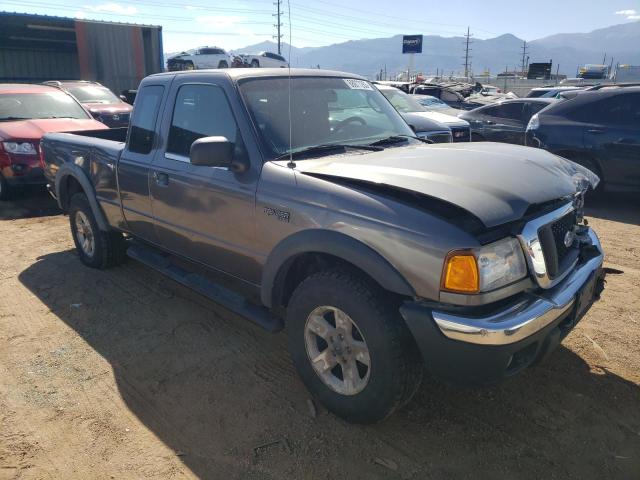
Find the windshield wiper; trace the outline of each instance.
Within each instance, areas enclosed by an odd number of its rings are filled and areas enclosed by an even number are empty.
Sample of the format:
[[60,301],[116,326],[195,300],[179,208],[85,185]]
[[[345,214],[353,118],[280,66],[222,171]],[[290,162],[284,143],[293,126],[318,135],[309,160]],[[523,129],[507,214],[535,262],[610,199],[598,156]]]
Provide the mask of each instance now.
[[368,144],[371,146],[379,146],[386,145],[395,144],[408,141],[409,139],[413,139],[422,141],[421,137],[406,135],[393,135]]
[[0,118],[0,121],[16,121],[25,120],[29,120],[32,118],[24,117],[20,117],[11,116],[7,117],[4,117]]
[[384,149],[381,146],[373,145],[332,144],[323,144],[321,145],[311,146],[292,152],[288,152],[276,157],[276,160],[280,160],[292,157],[296,157],[303,155],[317,153],[321,153],[333,150],[344,149],[356,149],[370,151],[380,151]]

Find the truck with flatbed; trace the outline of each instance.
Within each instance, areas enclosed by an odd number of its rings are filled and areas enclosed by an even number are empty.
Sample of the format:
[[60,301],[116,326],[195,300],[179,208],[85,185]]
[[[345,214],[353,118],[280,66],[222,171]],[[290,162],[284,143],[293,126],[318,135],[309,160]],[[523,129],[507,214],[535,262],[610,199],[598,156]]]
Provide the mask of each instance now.
[[49,188],[70,220],[70,227],[80,260],[91,268],[108,268],[132,257],[273,333],[286,328],[291,357],[304,384],[328,410],[352,422],[367,423],[383,420],[410,400],[425,372],[452,382],[482,384],[510,377],[548,356],[598,298],[603,285],[603,252],[596,234],[583,219],[584,195],[599,182],[597,176],[583,166],[536,148],[490,143],[431,144],[419,139],[385,97],[371,83],[356,75],[319,70],[261,68],[170,72],[149,76],[141,82],[128,129],[45,135],[42,145]]

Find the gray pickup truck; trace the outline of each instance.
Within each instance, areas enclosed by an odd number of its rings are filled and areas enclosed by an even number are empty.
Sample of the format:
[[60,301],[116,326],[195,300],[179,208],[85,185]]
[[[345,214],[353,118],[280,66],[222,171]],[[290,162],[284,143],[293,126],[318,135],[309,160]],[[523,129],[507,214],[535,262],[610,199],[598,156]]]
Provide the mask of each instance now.
[[132,257],[272,332],[286,328],[290,352],[300,376],[313,395],[333,413],[350,421],[364,423],[382,420],[411,399],[425,371],[449,381],[480,384],[511,376],[545,357],[558,345],[598,297],[603,285],[603,253],[597,237],[583,219],[584,193],[599,180],[590,170],[540,149],[493,143],[431,144],[421,141],[373,84],[356,75],[318,70],[231,69],[155,74],[141,81],[129,129],[45,136],[42,144],[50,188],[69,219],[80,260],[89,267],[106,268]]

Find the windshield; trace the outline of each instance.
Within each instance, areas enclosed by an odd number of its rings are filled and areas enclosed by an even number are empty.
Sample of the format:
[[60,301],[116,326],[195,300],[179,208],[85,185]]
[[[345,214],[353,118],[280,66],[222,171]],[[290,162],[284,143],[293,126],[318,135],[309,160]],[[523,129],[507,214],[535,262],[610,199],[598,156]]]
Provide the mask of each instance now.
[[[289,90],[289,79],[285,77],[250,79],[240,84],[240,89],[251,115],[272,155],[277,156],[306,149],[314,146],[332,144],[366,145],[391,136],[399,135],[416,136],[410,128],[393,108],[369,82],[359,80],[331,77],[295,77],[291,79],[291,90]],[[291,91],[291,150],[289,146],[290,125],[289,120],[289,91]]]
[[56,92],[38,93],[10,93],[0,94],[0,121],[24,119],[65,118],[86,119],[91,117],[88,114],[73,97],[63,92],[54,91]]
[[380,90],[383,94],[399,112],[404,113],[426,111],[426,109],[416,100],[406,93],[396,89],[385,89]]
[[103,103],[108,104],[121,102],[121,100],[107,88],[99,86],[89,85],[91,86],[85,86],[71,87],[66,89],[82,103]]
[[426,95],[418,95],[415,99],[423,106],[429,109],[451,108],[449,106],[438,98]]

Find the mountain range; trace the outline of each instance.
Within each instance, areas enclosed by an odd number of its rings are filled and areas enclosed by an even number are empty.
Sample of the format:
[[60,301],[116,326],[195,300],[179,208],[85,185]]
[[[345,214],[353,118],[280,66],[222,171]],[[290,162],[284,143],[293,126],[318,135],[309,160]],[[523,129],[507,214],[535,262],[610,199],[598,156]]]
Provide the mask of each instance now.
[[[553,72],[559,67],[559,72],[571,76],[576,76],[578,67],[589,63],[600,64],[606,62],[640,65],[640,22],[632,22],[599,29],[588,33],[562,33],[527,42],[528,63],[553,61]],[[317,67],[347,71],[373,78],[385,67],[389,78],[396,73],[405,70],[408,65],[408,56],[401,53],[402,35],[392,37],[349,41],[320,47],[299,48],[292,46],[290,50],[291,67]],[[493,74],[508,70],[518,70],[522,62],[523,40],[511,34],[505,34],[494,38],[473,40],[470,53],[473,72],[478,74],[488,71]],[[413,70],[423,72],[428,75],[435,74],[437,70],[447,73],[463,71],[464,37],[447,37],[423,35],[423,54],[415,54]],[[233,52],[255,53],[261,51],[278,51],[275,42],[267,41],[239,49]],[[282,54],[289,58],[289,45],[282,44]]]

